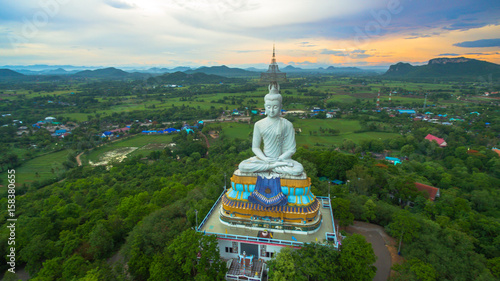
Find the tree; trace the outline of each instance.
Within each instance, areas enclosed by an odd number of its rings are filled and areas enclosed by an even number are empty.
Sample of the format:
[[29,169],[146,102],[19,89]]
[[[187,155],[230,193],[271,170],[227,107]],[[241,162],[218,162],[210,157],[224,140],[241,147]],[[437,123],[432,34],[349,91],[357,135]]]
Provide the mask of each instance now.
[[339,198],[335,198],[331,201],[332,203],[332,211],[336,221],[338,222],[340,226],[345,227],[352,224],[354,220],[354,215],[350,212],[350,208],[351,202],[347,199]]
[[377,268],[373,265],[377,258],[374,253],[372,246],[366,240],[362,235],[357,234],[353,234],[342,241],[342,245],[340,249],[340,257],[338,261],[340,269],[338,273],[341,280],[372,280],[375,275]]
[[429,281],[433,281],[437,280],[438,275],[435,269],[431,265],[420,260],[416,258],[412,258],[402,264],[397,264],[393,266],[393,270],[399,273],[399,276],[393,278],[394,281],[413,280]]
[[368,222],[373,221],[376,217],[375,208],[376,210],[376,205],[371,198],[367,200],[363,206],[363,216],[365,220],[366,221]]
[[59,257],[48,260],[45,261],[42,268],[38,273],[35,279],[33,280],[57,280],[61,278],[62,276],[62,269],[63,271],[62,265],[64,261],[64,259]]
[[174,239],[161,256],[156,257],[150,268],[150,277],[148,280],[184,280],[224,280],[227,269],[224,262],[220,259],[220,255],[216,236],[207,236],[188,228],[181,235]]
[[340,252],[329,245],[326,245],[314,243],[307,243],[302,248],[295,250],[291,248],[283,248],[268,264],[269,268],[270,280],[306,280],[311,281],[334,280],[341,280],[339,276],[340,266],[339,268],[338,263]]
[[375,184],[375,179],[370,175],[369,170],[362,165],[355,165],[352,169],[346,172],[347,179],[349,180],[349,186],[355,191],[359,194],[365,195],[369,194],[371,189]]
[[278,281],[299,280],[305,280],[305,277],[299,275],[296,269],[296,261],[293,254],[293,249],[286,247],[281,250],[276,256],[275,258],[271,260],[268,264],[269,268],[269,279]]
[[401,149],[401,154],[405,156],[408,156],[412,154],[415,150],[414,146],[410,144],[406,144],[408,145],[404,145]]
[[76,278],[80,278],[84,276],[89,267],[88,263],[87,263],[83,257],[77,254],[76,254],[71,257],[63,262],[62,267],[63,268],[62,277],[63,280],[72,280]]
[[113,247],[114,243],[111,235],[106,228],[103,223],[98,223],[89,235],[90,251],[94,256],[94,258],[101,258],[112,252]]
[[419,234],[420,225],[414,217],[406,210],[402,210],[394,215],[393,222],[386,227],[390,235],[400,239],[400,245],[398,251],[400,253],[401,241],[410,242]]
[[500,278],[500,257],[495,257],[497,258],[489,259],[487,263],[487,264],[490,271],[496,278]]

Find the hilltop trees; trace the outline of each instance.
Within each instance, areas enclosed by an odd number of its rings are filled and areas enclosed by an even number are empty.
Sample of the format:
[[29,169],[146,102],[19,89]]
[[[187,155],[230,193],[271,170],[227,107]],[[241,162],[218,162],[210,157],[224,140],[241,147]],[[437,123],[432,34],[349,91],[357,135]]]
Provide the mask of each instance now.
[[350,280],[372,280],[376,273],[376,269],[372,264],[377,260],[370,243],[367,243],[364,237],[358,234],[354,234],[344,239],[339,251],[330,247],[313,243],[304,245],[301,249],[295,250],[288,248],[281,250],[274,259],[269,262],[270,280]]

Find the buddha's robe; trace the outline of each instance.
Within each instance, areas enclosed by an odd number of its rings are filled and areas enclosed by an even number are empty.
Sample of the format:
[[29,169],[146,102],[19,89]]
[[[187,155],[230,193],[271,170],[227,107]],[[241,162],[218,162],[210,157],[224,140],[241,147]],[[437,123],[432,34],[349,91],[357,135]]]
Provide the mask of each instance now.
[[254,127],[252,148],[260,147],[261,139],[264,143],[264,148],[263,153],[268,157],[276,159],[285,153],[290,156],[285,159],[279,160],[279,162],[288,162],[287,166],[272,167],[273,162],[267,162],[255,156],[243,161],[239,165],[240,172],[252,172],[256,173],[261,172],[274,172],[280,174],[287,174],[297,176],[303,174],[303,166],[298,162],[289,158],[295,151],[296,144],[295,139],[295,132],[292,123],[284,118],[279,117],[277,118],[266,118],[257,122]]

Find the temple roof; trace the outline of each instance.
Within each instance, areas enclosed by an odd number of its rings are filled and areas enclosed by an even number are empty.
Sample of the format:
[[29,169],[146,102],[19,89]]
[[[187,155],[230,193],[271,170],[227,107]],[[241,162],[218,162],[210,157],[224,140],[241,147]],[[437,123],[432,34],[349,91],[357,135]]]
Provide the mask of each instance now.
[[429,197],[430,200],[432,201],[436,200],[434,199],[439,196],[439,188],[434,187],[420,183],[415,182],[415,188],[416,186],[417,190],[422,191],[428,193]]
[[278,82],[282,82],[286,81],[286,73],[280,71],[275,57],[275,48],[273,44],[273,54],[272,59],[267,72],[261,73],[261,82],[268,82],[272,85],[278,85]]

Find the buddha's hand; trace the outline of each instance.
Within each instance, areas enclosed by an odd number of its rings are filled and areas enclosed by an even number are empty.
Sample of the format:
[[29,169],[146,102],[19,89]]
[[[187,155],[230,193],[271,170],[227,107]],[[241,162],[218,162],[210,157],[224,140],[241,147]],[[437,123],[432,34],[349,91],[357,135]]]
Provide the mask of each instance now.
[[273,158],[265,156],[265,157],[262,158],[264,159],[260,159],[268,163],[273,163],[277,161],[277,159],[275,158]]
[[277,160],[278,161],[288,161],[290,158],[283,154],[284,155],[279,156]]

